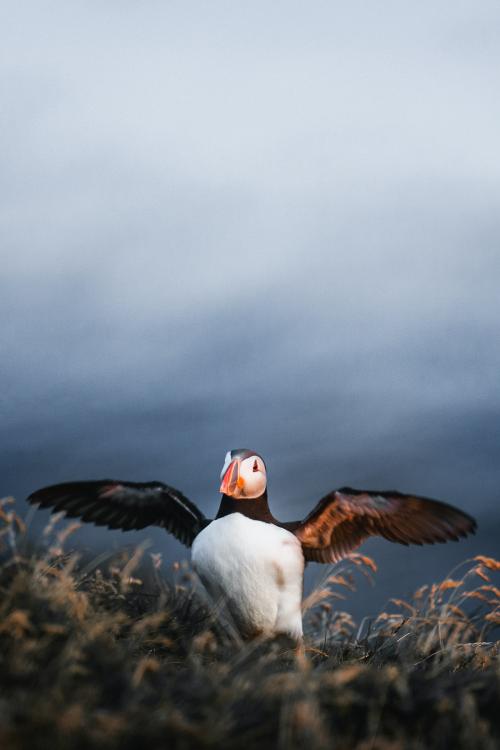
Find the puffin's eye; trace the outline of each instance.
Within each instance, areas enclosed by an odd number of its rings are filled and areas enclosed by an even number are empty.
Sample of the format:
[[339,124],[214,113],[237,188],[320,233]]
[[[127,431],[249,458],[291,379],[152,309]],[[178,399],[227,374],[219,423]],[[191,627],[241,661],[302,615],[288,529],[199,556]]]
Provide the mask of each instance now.
[[258,463],[257,460],[254,460],[253,467],[253,472],[257,472],[259,469]]

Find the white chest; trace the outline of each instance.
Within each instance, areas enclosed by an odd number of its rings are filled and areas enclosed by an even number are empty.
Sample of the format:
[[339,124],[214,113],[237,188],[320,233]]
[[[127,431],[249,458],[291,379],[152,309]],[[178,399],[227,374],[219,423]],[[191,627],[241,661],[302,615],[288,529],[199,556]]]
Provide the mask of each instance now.
[[193,566],[212,598],[218,602],[223,599],[238,628],[248,634],[264,634],[287,633],[298,638],[302,635],[301,605],[303,582],[304,560],[300,542],[291,532],[268,523],[247,518],[238,512],[214,521],[195,538],[192,549]]

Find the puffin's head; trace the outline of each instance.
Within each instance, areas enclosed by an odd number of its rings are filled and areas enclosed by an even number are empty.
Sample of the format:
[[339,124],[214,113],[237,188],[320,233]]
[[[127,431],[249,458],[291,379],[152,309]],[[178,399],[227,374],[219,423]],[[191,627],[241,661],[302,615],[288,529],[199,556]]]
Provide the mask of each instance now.
[[259,497],[265,492],[267,483],[265,464],[261,456],[248,449],[235,449],[227,452],[221,474],[221,481],[220,492],[236,499],[253,499]]

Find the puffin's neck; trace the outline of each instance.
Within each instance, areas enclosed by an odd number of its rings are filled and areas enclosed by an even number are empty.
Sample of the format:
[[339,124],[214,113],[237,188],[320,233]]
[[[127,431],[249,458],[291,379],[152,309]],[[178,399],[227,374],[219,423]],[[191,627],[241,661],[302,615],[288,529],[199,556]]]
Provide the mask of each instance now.
[[271,523],[276,522],[269,508],[266,490],[262,495],[254,499],[236,499],[224,494],[222,496],[216,519],[223,517],[232,513],[238,512],[246,516],[255,520],[259,520]]

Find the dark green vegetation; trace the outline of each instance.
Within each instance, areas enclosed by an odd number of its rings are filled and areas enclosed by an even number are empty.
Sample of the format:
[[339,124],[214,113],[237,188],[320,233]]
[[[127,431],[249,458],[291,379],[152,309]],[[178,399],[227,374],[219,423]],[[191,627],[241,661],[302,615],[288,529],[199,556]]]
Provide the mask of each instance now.
[[87,565],[62,549],[75,525],[65,526],[59,519],[45,531],[43,551],[30,552],[22,524],[7,501],[1,506],[0,633],[0,749],[5,750],[169,748],[333,748],[340,750],[463,748],[497,749],[500,738],[500,659],[494,633],[500,621],[500,590],[494,586],[500,564],[491,558],[477,557],[440,584],[420,589],[412,602],[395,601],[377,620],[356,626],[347,614],[338,611],[340,594],[352,587],[355,573],[372,574],[373,562],[355,555],[306,600],[307,653],[296,654],[292,645],[283,641],[242,643],[231,629],[221,623],[195,593],[189,571],[180,565],[167,583],[161,575],[161,557],[136,551],[134,555]]

